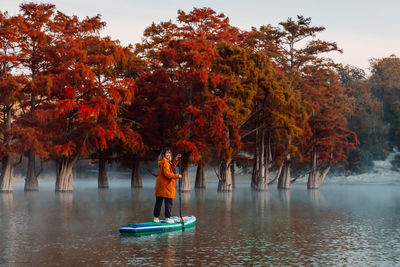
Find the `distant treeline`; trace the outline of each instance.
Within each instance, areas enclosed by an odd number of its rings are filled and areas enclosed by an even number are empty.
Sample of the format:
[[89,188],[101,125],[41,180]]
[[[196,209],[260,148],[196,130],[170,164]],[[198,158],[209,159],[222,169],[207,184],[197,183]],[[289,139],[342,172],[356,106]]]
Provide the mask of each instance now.
[[[39,190],[37,160],[56,162],[56,191],[73,191],[73,168],[80,159],[97,160],[99,169],[99,187],[108,187],[106,163],[115,162],[132,169],[132,187],[142,187],[139,169],[141,163],[156,160],[161,148],[168,146],[176,153],[182,153],[182,190],[190,191],[189,165],[197,166],[196,187],[205,187],[204,168],[210,164],[215,165],[219,191],[231,191],[234,184],[235,166],[251,166],[251,187],[256,190],[265,190],[276,181],[279,188],[288,189],[297,178],[308,174],[308,188],[319,188],[333,164],[345,171],[358,172],[368,171],[373,159],[383,159],[399,139],[399,117],[400,59],[394,56],[371,60],[371,75],[367,78],[364,71],[355,67],[339,65],[325,55],[342,52],[336,43],[321,40],[316,36],[326,28],[312,26],[310,18],[299,16],[295,19],[290,18],[276,26],[268,25],[246,31],[231,25],[227,17],[208,8],[194,8],[189,14],[179,10],[177,20],[151,24],[144,32],[141,43],[125,47],[110,37],[101,37],[99,33],[106,25],[99,16],[82,19],[62,13],[52,4],[23,3],[17,16],[9,16],[6,11],[0,12],[0,112],[0,154],[2,158],[0,191],[13,191],[13,170],[24,156],[27,162],[25,190]],[[296,177],[290,176],[293,167],[296,171]]]

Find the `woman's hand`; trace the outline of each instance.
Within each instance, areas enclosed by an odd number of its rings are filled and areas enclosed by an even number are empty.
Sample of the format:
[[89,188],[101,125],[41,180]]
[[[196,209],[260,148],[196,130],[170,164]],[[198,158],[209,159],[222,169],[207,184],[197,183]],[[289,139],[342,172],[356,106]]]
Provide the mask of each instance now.
[[177,154],[175,158],[177,161],[180,157],[181,159],[181,154]]
[[183,175],[179,174],[179,179],[183,177],[181,176]]

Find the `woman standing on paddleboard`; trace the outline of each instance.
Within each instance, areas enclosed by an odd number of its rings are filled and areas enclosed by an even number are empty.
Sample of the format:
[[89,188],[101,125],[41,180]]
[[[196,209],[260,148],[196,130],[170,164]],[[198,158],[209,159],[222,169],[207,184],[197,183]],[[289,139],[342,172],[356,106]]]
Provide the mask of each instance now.
[[179,153],[171,163],[172,156],[170,148],[164,148],[161,152],[158,163],[159,168],[156,182],[155,191],[156,201],[153,213],[154,217],[153,222],[160,222],[159,218],[162,204],[164,201],[165,211],[165,217],[167,223],[171,223],[175,222],[171,218],[171,212],[173,203],[173,199],[175,198],[176,179],[181,179],[181,174],[175,174],[173,170],[178,164],[179,159],[181,156]]

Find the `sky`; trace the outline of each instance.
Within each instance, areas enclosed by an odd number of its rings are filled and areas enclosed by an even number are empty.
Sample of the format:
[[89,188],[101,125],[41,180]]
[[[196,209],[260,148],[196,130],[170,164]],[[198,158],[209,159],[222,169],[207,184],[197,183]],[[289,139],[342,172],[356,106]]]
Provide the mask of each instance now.
[[[322,26],[327,29],[318,35],[320,39],[332,42],[336,42],[344,53],[332,53],[328,55],[338,63],[349,64],[368,71],[370,59],[387,57],[393,54],[400,56],[400,1],[396,0],[301,0],[263,0],[208,0],[204,1],[182,0],[81,0],[50,0],[48,1],[31,1],[38,3],[42,2],[55,4],[57,9],[69,15],[76,15],[80,18],[91,17],[100,14],[102,18],[107,24],[106,28],[101,32],[102,36],[109,35],[113,39],[120,40],[123,45],[133,44],[141,41],[143,30],[153,22],[157,23],[162,21],[175,20],[179,9],[189,13],[194,7],[208,7],[219,13],[224,13],[230,20],[231,25],[236,26],[243,30],[250,30],[252,26],[259,28],[262,25],[278,26],[278,23],[297,16],[311,17],[313,26]],[[14,15],[18,12],[19,6],[24,1],[8,0],[1,0],[0,7],[1,12],[8,11],[10,15]]]

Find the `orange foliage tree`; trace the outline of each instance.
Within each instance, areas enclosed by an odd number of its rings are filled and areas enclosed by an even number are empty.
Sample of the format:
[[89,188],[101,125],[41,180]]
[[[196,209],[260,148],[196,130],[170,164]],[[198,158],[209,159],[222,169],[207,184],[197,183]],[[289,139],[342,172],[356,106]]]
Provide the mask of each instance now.
[[[118,41],[113,41],[108,37],[99,39],[98,37],[88,39],[87,45],[87,55],[95,57],[91,64],[91,69],[95,75],[97,81],[101,87],[107,88],[114,87],[106,96],[109,102],[110,100],[118,111],[113,116],[112,120],[115,120],[121,133],[115,138],[108,143],[107,148],[97,147],[96,155],[98,159],[98,188],[108,188],[107,163],[119,158],[124,153],[121,151],[130,152],[137,152],[142,146],[141,136],[132,129],[135,122],[129,119],[123,118],[122,114],[122,110],[126,105],[130,103],[131,96],[122,94],[118,90],[122,87],[118,83],[124,80],[127,81],[136,77],[143,67],[142,65],[131,50],[131,47],[121,47]],[[109,118],[104,117],[107,114],[99,114],[98,123],[108,123]],[[119,154],[114,152],[119,150]]]
[[139,167],[141,162],[152,161],[158,156],[162,147],[172,144],[176,138],[178,130],[177,125],[181,125],[184,97],[177,92],[179,92],[167,73],[164,68],[159,68],[155,70],[142,73],[136,80],[136,87],[135,96],[130,105],[127,105],[123,110],[122,118],[127,120],[133,122],[132,127],[142,137],[143,145],[142,149],[133,153],[124,153],[121,162],[126,165],[132,168],[131,187],[142,187],[142,181],[139,172]]
[[48,97],[51,90],[52,82],[52,68],[59,61],[50,55],[49,50],[54,39],[53,22],[56,10],[54,5],[50,4],[25,3],[20,5],[20,13],[16,24],[18,35],[18,57],[24,69],[25,74],[29,80],[24,87],[23,91],[26,97],[25,101],[21,102],[20,104],[23,111],[17,119],[16,124],[19,127],[14,130],[17,135],[22,149],[21,153],[28,157],[28,164],[25,182],[25,191],[39,190],[37,178],[41,171],[37,172],[35,163],[36,155],[46,160],[47,156],[45,141],[38,130],[36,129],[37,125],[34,115],[34,111],[42,104],[42,101]]
[[337,162],[346,161],[349,151],[354,148],[358,141],[356,134],[352,131],[346,128],[347,124],[346,116],[353,113],[352,99],[348,97],[348,94],[340,84],[336,72],[332,69],[325,66],[308,66],[304,71],[303,81],[304,83],[302,91],[304,99],[311,103],[313,111],[302,137],[300,139],[304,160],[311,162],[311,167],[307,187],[310,188],[318,188],[323,182],[332,165]]
[[16,144],[16,140],[12,130],[14,117],[18,108],[19,104],[23,99],[22,89],[26,83],[26,78],[22,74],[18,75],[18,69],[22,63],[17,58],[18,50],[18,34],[16,26],[17,17],[9,17],[7,13],[0,12],[0,93],[0,154],[1,162],[0,185],[0,191],[13,191],[13,171],[16,163],[15,158],[15,154],[19,152],[20,147]]
[[68,16],[58,11],[53,23],[54,31],[54,39],[49,50],[50,55],[58,60],[58,64],[54,65],[52,71],[53,77],[51,90],[48,100],[35,110],[34,114],[40,123],[41,132],[50,140],[49,149],[50,158],[56,161],[57,172],[56,177],[56,191],[72,191],[73,185],[72,168],[81,156],[97,150],[107,149],[110,141],[117,139],[130,145],[135,144],[135,137],[128,126],[118,124],[119,109],[122,104],[130,101],[133,96],[133,90],[134,82],[130,79],[125,79],[115,76],[102,80],[95,71],[113,64],[113,58],[101,49],[93,49],[93,43],[101,44],[98,34],[99,30],[103,28],[105,24],[98,16],[81,20],[74,16]]
[[[266,190],[270,184],[275,182],[280,173],[283,150],[285,150],[285,136],[292,134],[298,133],[300,129],[296,124],[295,116],[291,114],[301,112],[300,95],[295,91],[291,91],[290,82],[284,74],[277,70],[266,56],[261,52],[252,49],[229,46],[221,46],[220,54],[222,59],[217,61],[217,66],[226,76],[230,77],[235,82],[233,86],[229,86],[227,103],[239,118],[238,121],[242,128],[242,135],[246,140],[245,151],[253,155],[254,164],[251,185],[253,189],[260,190]],[[270,172],[276,165],[280,166],[277,177],[271,181],[270,178]]]
[[[228,19],[222,14],[217,14],[209,8],[195,9],[187,14],[180,10],[176,25],[169,22],[151,26],[145,31],[146,39],[138,48],[139,54],[143,54],[151,63],[150,76],[154,73],[164,73],[163,77],[169,77],[163,81],[168,84],[172,84],[175,91],[172,95],[181,95],[183,99],[175,98],[181,102],[176,102],[174,106],[180,109],[180,117],[167,123],[164,130],[172,135],[168,138],[160,139],[167,144],[173,144],[173,149],[183,154],[182,161],[183,174],[182,187],[184,191],[190,190],[190,182],[188,174],[188,165],[200,162],[203,156],[215,142],[211,143],[213,134],[203,135],[204,130],[209,126],[209,119],[214,118],[216,114],[208,114],[206,111],[219,110],[218,116],[226,116],[219,122],[224,122],[224,128],[222,132],[226,135],[226,130],[229,130],[229,119],[233,118],[227,115],[228,110],[221,106],[220,96],[216,94],[214,89],[218,88],[220,83],[224,80],[220,74],[212,71],[211,64],[218,57],[217,44],[223,41],[232,42],[236,40],[238,35],[238,30],[230,25]],[[232,149],[227,144],[226,149]]]

